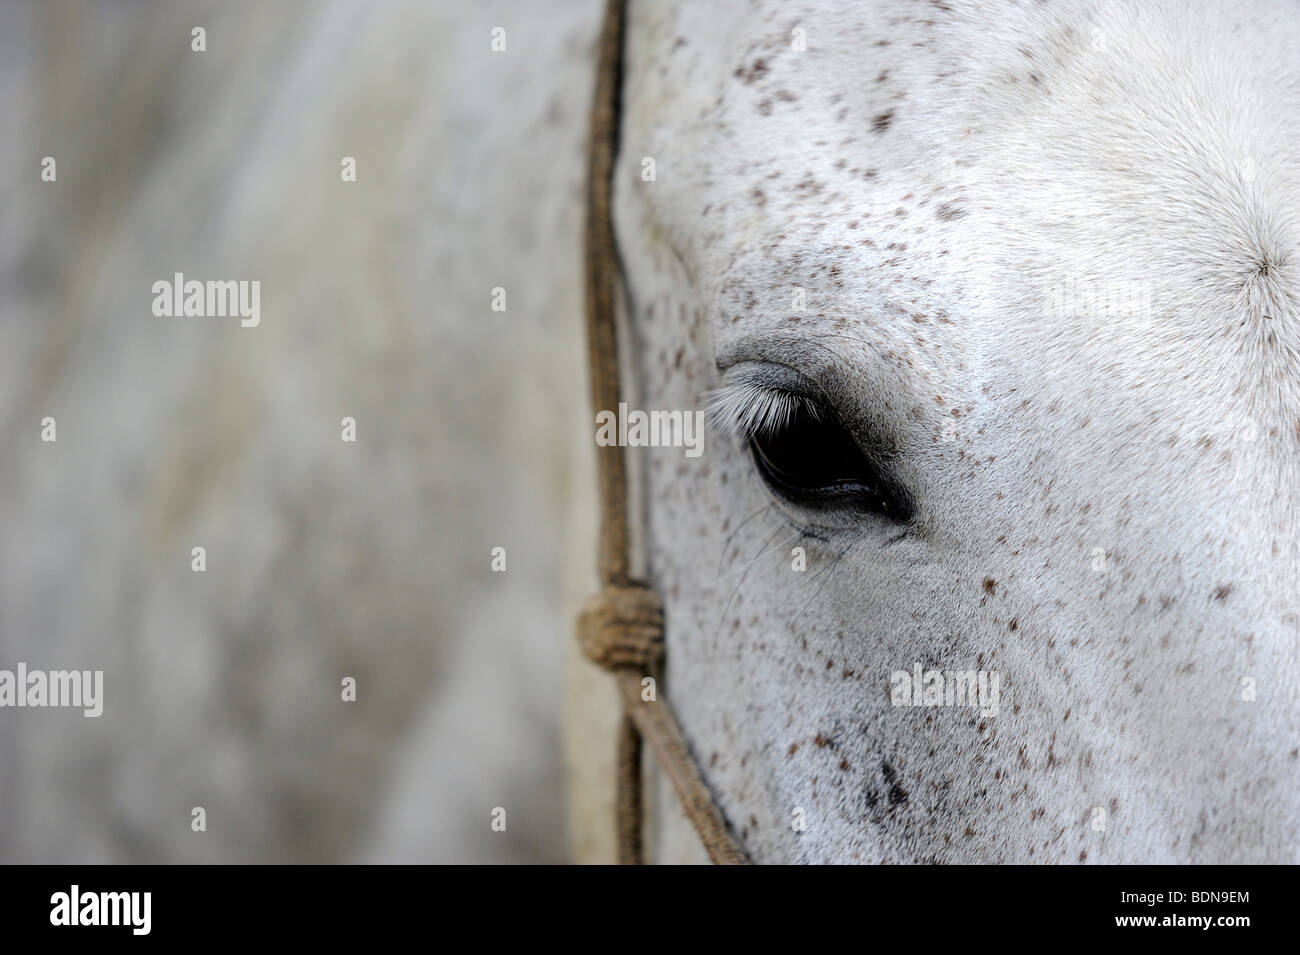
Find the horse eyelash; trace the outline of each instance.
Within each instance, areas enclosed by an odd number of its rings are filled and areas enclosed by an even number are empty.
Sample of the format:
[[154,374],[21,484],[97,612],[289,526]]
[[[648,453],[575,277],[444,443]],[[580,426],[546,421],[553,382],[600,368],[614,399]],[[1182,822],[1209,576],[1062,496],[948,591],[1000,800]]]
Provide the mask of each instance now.
[[784,427],[801,411],[817,419],[821,416],[816,403],[805,397],[771,387],[751,377],[740,377],[708,393],[706,397],[706,407],[711,422],[717,427],[745,440],[779,431]]

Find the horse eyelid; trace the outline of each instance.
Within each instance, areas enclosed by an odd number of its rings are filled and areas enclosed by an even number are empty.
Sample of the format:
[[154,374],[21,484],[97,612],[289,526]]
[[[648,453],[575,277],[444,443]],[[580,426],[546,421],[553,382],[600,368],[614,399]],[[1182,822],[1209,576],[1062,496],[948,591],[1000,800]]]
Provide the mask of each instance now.
[[821,420],[822,410],[816,401],[805,396],[751,381],[728,383],[708,394],[706,404],[710,418],[716,426],[739,437],[748,439],[759,435],[777,432],[790,423],[800,411]]

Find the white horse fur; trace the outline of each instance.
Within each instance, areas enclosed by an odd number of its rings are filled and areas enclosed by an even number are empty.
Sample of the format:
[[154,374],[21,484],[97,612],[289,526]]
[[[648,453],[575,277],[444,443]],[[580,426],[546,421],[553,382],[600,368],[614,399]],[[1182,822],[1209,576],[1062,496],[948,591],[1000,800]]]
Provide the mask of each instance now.
[[[809,378],[865,444],[885,448],[916,509],[906,526],[868,519],[825,525],[768,493],[741,441],[716,430],[698,460],[667,448],[630,451],[645,471],[650,576],[668,601],[668,692],[724,811],[756,861],[1293,862],[1300,858],[1297,492],[1300,428],[1300,22],[1295,5],[1267,3],[669,3],[633,1],[630,12],[616,226],[628,281],[642,407],[691,409],[729,377],[783,364]],[[891,706],[891,672],[930,669],[995,671],[1001,678],[1000,712]],[[661,782],[655,850],[662,861],[698,859],[698,845]],[[807,551],[807,571],[794,570],[793,547]]]

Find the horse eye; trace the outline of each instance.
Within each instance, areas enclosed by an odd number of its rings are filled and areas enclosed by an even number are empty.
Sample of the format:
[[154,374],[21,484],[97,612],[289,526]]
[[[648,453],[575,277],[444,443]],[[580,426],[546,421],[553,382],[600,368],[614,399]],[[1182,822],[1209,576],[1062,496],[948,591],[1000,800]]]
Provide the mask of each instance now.
[[749,440],[759,473],[773,491],[791,503],[806,508],[853,508],[901,522],[911,518],[911,505],[906,495],[871,462],[832,411],[800,402],[785,422],[774,429],[758,433]]

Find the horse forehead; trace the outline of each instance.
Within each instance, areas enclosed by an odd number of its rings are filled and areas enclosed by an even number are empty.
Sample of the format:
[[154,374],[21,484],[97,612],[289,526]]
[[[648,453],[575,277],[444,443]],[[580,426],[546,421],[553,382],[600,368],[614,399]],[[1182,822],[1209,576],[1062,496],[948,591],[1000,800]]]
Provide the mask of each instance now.
[[[1176,300],[1193,290],[1217,310],[1244,304],[1260,315],[1289,309],[1296,289],[1284,266],[1297,256],[1296,128],[1277,93],[1299,82],[1281,30],[1226,7],[1194,19],[1170,10],[1077,4],[1064,11],[1030,10],[1002,22],[974,21],[958,3],[880,4],[868,16],[822,4],[745,6],[743,17],[719,16],[714,5],[682,6],[659,23],[654,76],[640,84],[660,110],[637,108],[642,142],[666,158],[652,211],[718,303],[717,322],[746,327],[773,321],[803,291],[814,298],[807,316],[778,320],[842,326],[867,306],[873,322],[898,325],[942,313],[958,282],[998,282],[1000,296],[1078,296],[1070,282],[1092,283],[1082,294]],[[1296,334],[1294,320],[1261,333]],[[1234,58],[1236,43],[1251,55]]]

